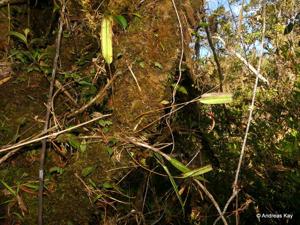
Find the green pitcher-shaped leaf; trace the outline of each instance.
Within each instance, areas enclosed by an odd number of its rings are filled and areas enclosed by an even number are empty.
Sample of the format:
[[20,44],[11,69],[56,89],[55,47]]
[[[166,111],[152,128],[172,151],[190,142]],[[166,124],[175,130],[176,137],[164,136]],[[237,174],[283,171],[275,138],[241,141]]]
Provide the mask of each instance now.
[[112,18],[111,16],[107,16],[102,19],[101,28],[101,43],[102,55],[108,65],[112,63],[113,56],[112,41]]
[[199,100],[201,103],[206,104],[222,104],[229,103],[233,101],[231,93],[209,93],[207,94],[203,94]]

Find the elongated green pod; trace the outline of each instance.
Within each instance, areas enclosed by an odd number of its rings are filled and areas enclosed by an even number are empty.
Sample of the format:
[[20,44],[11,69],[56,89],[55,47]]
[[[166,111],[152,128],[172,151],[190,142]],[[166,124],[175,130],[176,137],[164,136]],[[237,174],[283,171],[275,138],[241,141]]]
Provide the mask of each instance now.
[[101,24],[101,45],[102,55],[105,60],[107,64],[111,64],[113,59],[113,55],[112,36],[113,36],[112,29],[113,21],[111,16],[107,16],[103,18]]
[[222,104],[231,103],[233,101],[231,93],[210,93],[202,95],[199,101],[204,104]]

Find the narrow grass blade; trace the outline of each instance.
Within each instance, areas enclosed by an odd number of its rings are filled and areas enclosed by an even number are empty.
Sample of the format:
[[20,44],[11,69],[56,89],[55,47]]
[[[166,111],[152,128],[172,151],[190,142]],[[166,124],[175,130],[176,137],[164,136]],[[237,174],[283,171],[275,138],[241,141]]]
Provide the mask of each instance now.
[[167,174],[170,181],[178,199],[180,203],[182,209],[183,215],[185,215],[184,206],[183,200],[182,199],[179,193],[178,188],[176,183],[167,166],[162,163],[157,159],[157,160],[159,163],[163,168]]
[[7,183],[2,180],[0,180],[1,182],[4,186],[12,195],[17,196],[17,194]]
[[193,177],[197,177],[213,170],[213,169],[211,165],[208,165],[206,166],[192,170],[183,174],[183,178]]
[[182,163],[174,158],[170,157],[170,160],[168,160],[173,166],[183,173],[187,173],[190,172],[190,169]]

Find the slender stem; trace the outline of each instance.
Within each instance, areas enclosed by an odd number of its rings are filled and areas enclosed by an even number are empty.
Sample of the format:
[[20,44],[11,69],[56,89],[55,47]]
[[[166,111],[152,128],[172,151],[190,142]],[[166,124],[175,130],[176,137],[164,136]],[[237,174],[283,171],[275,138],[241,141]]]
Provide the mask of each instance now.
[[[177,17],[178,23],[180,29],[181,47],[180,60],[178,66],[179,77],[175,85],[173,92],[172,107],[175,103],[175,99],[177,88],[181,80],[182,76],[182,64],[184,52],[184,45],[183,30],[179,14],[177,8],[177,7],[174,0],[172,0],[172,3]],[[171,110],[172,112],[172,109]]]
[[[256,76],[255,83],[253,89],[253,91],[251,103],[249,109],[249,113],[247,125],[243,141],[242,147],[238,164],[236,171],[235,179],[232,186],[232,194],[226,203],[223,210],[222,215],[225,213],[229,205],[232,201],[237,195],[239,191],[238,183],[241,167],[243,160],[246,148],[247,139],[248,137],[249,131],[253,117],[253,113],[255,104],[257,90],[258,86],[259,76]],[[265,4],[264,0],[262,0],[261,4],[263,5],[263,19],[262,36],[260,48],[260,56],[257,68],[257,73],[259,74],[261,67],[263,56],[264,41],[265,37],[266,21],[266,15]],[[215,225],[220,218],[220,217],[215,220],[214,225]]]
[[[56,44],[56,54],[53,63],[53,67],[50,86],[48,96],[47,106],[47,110],[45,118],[44,131],[48,130],[51,111],[50,103],[51,105],[51,103],[54,90],[54,86],[57,67],[60,49],[60,46],[63,28],[63,20],[65,9],[66,7],[64,1],[63,3],[60,20],[59,29]],[[38,202],[38,223],[39,225],[43,225],[43,201],[44,179],[44,170],[47,140],[43,138],[42,143],[42,148],[40,156],[40,160],[39,179],[39,190],[38,197],[39,201]]]
[[[31,140],[25,141],[21,141],[20,143],[1,149],[0,148],[0,153],[3,152],[5,152],[18,148],[34,143],[38,142],[44,139],[54,138],[62,134],[73,130],[86,125],[90,123],[94,122],[98,120],[112,115],[110,114],[105,114],[82,123],[76,125],[60,131],[42,136]],[[52,130],[53,126],[52,128],[47,130],[47,132],[42,132],[42,135],[46,133],[48,133],[49,130]]]
[[212,41],[211,35],[209,30],[208,27],[205,27],[205,30],[207,37],[208,42],[213,54],[214,60],[216,64],[218,74],[219,78],[220,86],[220,91],[223,92],[223,84],[224,76],[222,72],[222,70],[217,53],[214,45]]

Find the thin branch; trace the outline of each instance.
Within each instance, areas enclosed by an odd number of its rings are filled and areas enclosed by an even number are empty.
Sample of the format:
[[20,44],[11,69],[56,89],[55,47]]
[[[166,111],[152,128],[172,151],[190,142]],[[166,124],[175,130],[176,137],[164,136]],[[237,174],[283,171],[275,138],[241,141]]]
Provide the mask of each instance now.
[[64,95],[69,98],[70,102],[75,106],[79,106],[78,105],[76,101],[65,87],[67,85],[63,85],[57,80],[55,80],[55,87],[63,92]]
[[[237,186],[239,175],[243,157],[244,155],[247,139],[249,133],[249,129],[252,121],[252,117],[254,109],[256,97],[258,82],[259,77],[257,75],[256,80],[253,89],[253,94],[251,104],[249,108],[250,109],[249,114],[247,125],[244,138],[241,152],[237,170],[236,173],[234,184],[234,188],[238,187]],[[265,5],[263,5],[263,14],[264,18],[263,23],[262,37],[261,44],[260,48],[261,48],[260,56],[258,65],[257,70],[259,74],[260,71],[263,57],[263,53],[265,34],[266,21],[265,16],[266,12],[265,11]]]
[[113,82],[116,78],[119,75],[117,74],[110,79],[103,89],[101,89],[95,97],[90,100],[87,104],[83,106],[79,109],[68,115],[67,114],[67,118],[74,117],[74,116],[83,112],[88,108],[92,106],[96,102],[102,101],[106,93],[107,89],[111,86]]
[[184,53],[184,42],[183,29],[180,17],[178,12],[177,7],[174,0],[172,0],[173,7],[177,18],[180,31],[180,38],[181,50],[179,62],[178,67],[179,76],[177,81],[174,87],[172,95],[172,99],[171,108],[170,112],[169,117],[166,117],[166,123],[171,135],[172,141],[172,148],[171,152],[173,152],[175,148],[175,140],[170,123],[170,119],[173,111],[174,110],[174,106],[176,102],[176,95],[177,89],[182,77],[182,65]]
[[223,44],[227,51],[232,54],[234,55],[242,61],[256,76],[257,77],[264,82],[269,85],[269,81],[264,77],[260,74],[260,72],[253,67],[246,59],[237,52],[234,51],[234,50],[227,48],[226,48],[226,44],[224,40],[221,37],[217,36],[218,37],[214,37],[220,40]]
[[[63,23],[64,25],[63,18],[65,13],[65,9],[66,7],[65,2],[63,2],[60,19],[59,25],[59,29],[56,44],[56,52],[53,63],[53,67],[50,85],[48,96],[47,106],[47,110],[45,118],[44,132],[48,130],[51,111],[51,107],[50,106],[52,99],[53,94],[57,67],[60,49],[61,40],[63,28]],[[43,225],[43,201],[44,179],[44,169],[46,150],[46,146],[47,140],[43,138],[42,143],[42,148],[40,158],[39,180],[39,192],[38,197],[39,201],[38,208],[38,223],[39,225]]]
[[209,30],[208,27],[205,27],[205,30],[207,37],[208,42],[213,54],[214,60],[216,64],[218,74],[219,78],[220,86],[220,91],[223,92],[223,85],[224,75],[223,75],[221,66],[219,60],[218,55],[217,55],[215,47],[212,41],[211,35]]
[[239,19],[237,27],[237,33],[239,37],[242,31],[243,20],[243,16],[244,8],[245,0],[242,0],[241,7],[239,14]]
[[150,145],[145,142],[140,141],[133,137],[129,137],[124,140],[126,140],[130,142],[135,145],[148,149],[154,152],[159,154],[165,158],[166,160],[170,161],[173,159],[168,155],[166,154],[161,151],[159,151],[161,150]]
[[141,92],[142,91],[137,79],[131,67],[131,66],[128,65],[128,68],[136,83],[139,91]]
[[224,212],[223,214],[218,204],[214,198],[211,194],[206,188],[199,180],[195,179],[193,179],[196,183],[204,192],[212,202],[215,207],[217,210],[220,216],[219,216],[222,220],[225,225],[227,225],[228,224],[225,218],[224,217]]
[[[232,192],[232,194],[225,205],[224,210],[223,208],[222,216],[225,213],[229,205],[232,201],[237,195],[239,191],[238,187],[238,183],[241,167],[243,160],[245,152],[247,140],[249,132],[249,131],[253,117],[253,113],[255,104],[257,90],[258,84],[259,76],[257,75],[253,89],[253,92],[251,104],[249,108],[249,115],[246,129],[245,134],[243,141],[242,147],[238,164],[236,171],[235,179],[233,183]],[[265,3],[260,3],[263,4],[263,21],[262,36],[260,50],[261,50],[260,55],[260,56],[257,68],[257,74],[259,74],[260,74],[260,72],[263,56],[263,52],[265,36],[266,24],[266,16]],[[214,225],[216,224],[220,217],[215,220]]]
[[19,151],[21,149],[18,148],[16,149],[15,149],[11,151],[4,156],[0,159],[0,165],[4,162],[9,158]]
[[[174,0],[172,0],[172,2],[174,9],[177,18],[180,31],[181,45],[181,50],[180,59],[178,67],[179,73],[179,77],[174,88],[173,92],[172,107],[175,103],[175,98],[177,89],[182,77],[182,64],[184,52],[184,45],[183,30],[182,25],[179,14],[177,8],[177,7]],[[171,110],[172,112],[172,109]]]
[[53,138],[57,137],[59,135],[73,130],[86,125],[93,122],[97,121],[97,120],[111,116],[113,114],[105,114],[87,121],[60,131],[46,135],[45,135],[41,137],[24,142],[22,142],[22,141],[14,145],[4,148],[0,149],[0,153],[3,152],[5,152],[18,148],[34,143],[38,142],[44,139]]
[[[235,15],[231,6],[231,4],[229,0],[227,0],[227,1],[229,8],[229,9],[231,13],[233,23],[235,28],[235,32],[236,32],[240,42],[241,42],[241,43],[245,57],[247,56],[247,52],[245,47],[245,43],[243,38],[241,34],[241,33],[238,32],[238,25],[235,18]],[[243,4],[242,2],[242,6],[243,8]]]

